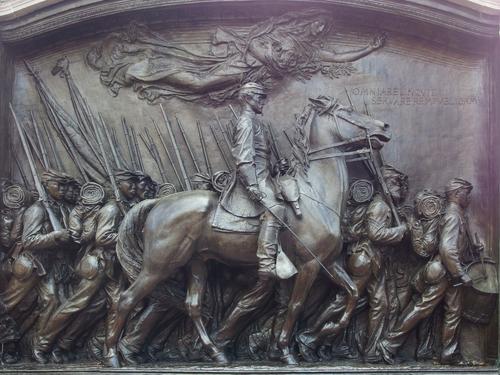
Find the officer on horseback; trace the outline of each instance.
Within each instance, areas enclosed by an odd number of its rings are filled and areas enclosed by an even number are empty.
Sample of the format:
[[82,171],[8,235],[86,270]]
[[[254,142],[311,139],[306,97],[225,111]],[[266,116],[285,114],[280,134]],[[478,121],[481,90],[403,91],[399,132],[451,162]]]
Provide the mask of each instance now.
[[221,204],[224,209],[239,217],[244,218],[260,217],[261,225],[258,240],[257,256],[259,261],[259,277],[274,277],[276,273],[276,258],[278,250],[278,235],[282,226],[280,222],[284,220],[285,209],[284,202],[276,197],[279,195],[271,174],[271,148],[264,125],[256,116],[261,114],[267,97],[263,86],[256,83],[246,83],[240,90],[239,95],[242,106],[242,111],[234,130],[234,135],[232,147],[232,154],[236,167],[236,173],[221,199]]

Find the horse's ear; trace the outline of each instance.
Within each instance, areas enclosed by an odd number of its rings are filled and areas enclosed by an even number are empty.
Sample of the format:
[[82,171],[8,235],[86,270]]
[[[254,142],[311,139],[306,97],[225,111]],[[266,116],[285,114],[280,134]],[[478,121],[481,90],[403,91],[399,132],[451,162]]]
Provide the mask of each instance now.
[[309,98],[309,100],[314,107],[325,107],[326,103],[329,101],[327,97],[323,96],[319,96],[316,98]]

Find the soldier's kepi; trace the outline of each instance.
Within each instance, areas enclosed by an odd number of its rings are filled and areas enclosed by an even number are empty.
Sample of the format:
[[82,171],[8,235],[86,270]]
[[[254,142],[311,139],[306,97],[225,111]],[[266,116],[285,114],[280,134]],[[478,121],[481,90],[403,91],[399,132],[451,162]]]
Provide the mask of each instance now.
[[247,218],[261,216],[261,226],[258,239],[257,255],[259,262],[259,274],[264,277],[274,277],[276,273],[276,259],[278,251],[278,237],[285,214],[284,202],[276,199],[277,191],[271,175],[271,148],[266,135],[265,127],[257,117],[263,110],[267,96],[262,85],[255,83],[247,83],[240,88],[239,97],[241,102],[242,110],[235,128],[232,149],[232,154],[236,167],[236,175],[221,199],[222,206],[231,213],[240,217]]

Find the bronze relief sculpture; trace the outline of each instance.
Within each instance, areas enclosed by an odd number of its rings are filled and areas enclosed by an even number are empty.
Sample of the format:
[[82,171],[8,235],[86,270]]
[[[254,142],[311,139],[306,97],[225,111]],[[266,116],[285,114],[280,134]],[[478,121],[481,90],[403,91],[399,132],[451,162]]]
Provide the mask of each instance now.
[[[202,360],[224,366],[240,359],[274,360],[286,365],[332,360],[344,349],[344,355],[367,364],[395,365],[411,347],[415,359],[449,365],[483,365],[485,361],[465,359],[461,348],[462,325],[490,324],[499,289],[494,261],[472,231],[467,212],[473,184],[459,177],[451,179],[441,192],[426,188],[416,194],[412,205],[405,205],[412,182],[412,170],[403,172],[383,159],[382,150],[392,139],[393,127],[370,114],[365,101],[363,111],[357,110],[346,88],[346,101],[338,98],[336,84],[354,79],[368,56],[375,61],[387,38],[382,32],[362,48],[346,47],[334,52],[328,37],[335,33],[332,15],[322,9],[306,9],[270,17],[245,28],[218,26],[210,30],[210,42],[192,48],[169,40],[153,28],[133,21],[124,31],[110,33],[83,54],[84,68],[67,57],[58,58],[49,80],[30,60],[24,62],[41,107],[24,120],[18,107],[10,107],[13,125],[30,172],[26,178],[22,163],[13,155],[24,184],[2,183],[0,309],[2,361],[13,363],[27,356],[41,364],[74,362],[91,357],[108,366],[136,365],[157,360],[182,361]],[[111,95],[99,97],[103,102],[114,101],[143,99],[161,115],[164,125],[152,116],[137,126],[123,116],[93,108],[87,94],[88,85],[78,79],[85,68]],[[306,83],[314,79],[331,82],[332,92],[307,91],[299,111],[276,99],[285,83]],[[176,105],[203,112],[228,107],[233,117],[229,122],[215,114],[216,123],[206,123],[206,118],[195,119],[196,129],[176,113]],[[280,104],[279,112],[294,111],[295,122],[283,125],[267,114],[277,110],[269,102]],[[68,101],[58,101],[62,86],[49,84],[51,79],[63,84]]]

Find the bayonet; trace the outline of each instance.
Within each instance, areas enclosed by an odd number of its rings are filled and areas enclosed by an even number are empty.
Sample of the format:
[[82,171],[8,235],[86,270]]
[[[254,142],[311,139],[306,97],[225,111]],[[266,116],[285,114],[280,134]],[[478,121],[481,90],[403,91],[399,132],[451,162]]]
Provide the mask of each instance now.
[[206,144],[202,130],[201,125],[199,121],[197,121],[197,127],[203,154],[205,162],[209,176],[212,176],[212,169],[211,165],[207,151]]
[[196,170],[197,173],[201,173],[201,171],[198,164],[196,160],[190,144],[186,134],[182,125],[178,118],[176,116],[176,121],[181,132],[181,134],[187,147],[189,153]]
[[161,111],[164,118],[167,129],[168,132],[172,142],[181,171],[183,177],[185,181],[186,186],[186,190],[192,190],[192,187],[184,166],[182,158],[174,136],[172,128],[167,116],[161,103],[160,105]]
[[274,132],[272,127],[270,123],[267,124],[273,148],[275,152],[275,157],[276,155],[277,160],[279,160],[283,159],[282,155],[278,146]]
[[155,160],[159,170],[162,180],[162,182],[167,182],[167,179],[165,173],[165,168],[160,156],[157,146],[150,134],[148,129],[146,127],[145,130],[145,134],[149,141],[152,155]]
[[131,162],[133,169],[136,170],[138,169],[134,155],[133,149],[130,137],[130,133],[127,126],[125,118],[122,116],[121,121],[122,119],[122,128],[127,145],[127,147]]
[[36,137],[38,142],[39,148],[41,152],[43,160],[43,164],[45,169],[49,169],[50,168],[50,164],[49,164],[47,152],[39,130],[39,128],[34,115],[33,111],[30,111],[32,122],[35,132]]
[[144,171],[144,166],[141,153],[140,150],[136,134],[134,127],[130,127],[130,130],[134,147],[135,149],[135,153],[137,157],[137,161],[139,169],[142,171]]
[[111,165],[108,159],[106,151],[102,140],[103,138],[102,134],[100,133],[97,125],[94,119],[94,116],[91,116],[91,123],[93,128],[96,135],[96,139],[101,151],[104,160],[106,171],[108,175],[116,202],[122,214],[125,216],[126,212],[122,204],[122,199],[121,194],[118,188]]
[[57,170],[64,171],[64,168],[62,167],[62,163],[59,157],[59,155],[56,151],[54,143],[52,138],[49,132],[46,122],[42,119],[42,127],[48,143],[51,150],[52,155],[56,165]]
[[48,196],[41,182],[37,173],[34,160],[30,150],[24,133],[18,120],[11,103],[9,103],[9,107],[13,117],[16,126],[19,133],[22,145],[27,157],[30,168],[35,185],[37,191],[40,199],[47,213],[50,222],[54,231],[59,231],[63,229],[63,228],[49,204]]
[[232,145],[223,127],[217,114],[215,115],[219,129],[221,132],[225,141],[226,145],[230,151],[232,149]]
[[179,183],[181,189],[183,189],[184,188],[182,180],[176,167],[171,154],[167,147],[165,140],[160,130],[158,124],[153,120],[155,119],[151,119],[156,131],[156,132],[166,154],[170,164]]
[[118,157],[118,155],[113,143],[109,130],[101,114],[102,113],[98,113],[101,125],[104,130],[106,138],[108,143],[115,162],[115,164],[117,168],[123,168],[123,167]]
[[221,144],[220,143],[216,135],[216,133],[212,125],[213,124],[209,124],[210,129],[213,137],[217,145],[223,159],[229,171],[231,171],[231,169],[229,161],[228,161]]

